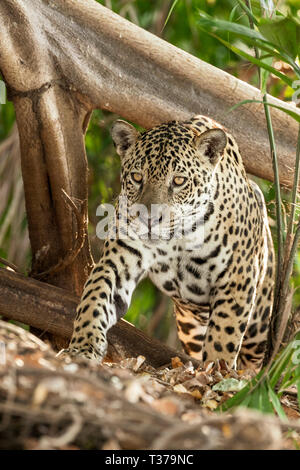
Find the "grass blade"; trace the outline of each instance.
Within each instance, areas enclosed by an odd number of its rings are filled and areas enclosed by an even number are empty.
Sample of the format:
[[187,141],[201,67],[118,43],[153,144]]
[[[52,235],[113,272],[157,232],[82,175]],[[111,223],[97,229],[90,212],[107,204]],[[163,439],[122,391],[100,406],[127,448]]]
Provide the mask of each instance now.
[[167,24],[171,15],[179,0],[174,0],[172,5],[169,11],[166,19],[164,23],[163,27],[161,31],[162,32]]
[[282,406],[278,397],[272,388],[268,385],[268,394],[270,401],[272,404],[279,418],[283,420],[287,420],[287,417]]
[[251,395],[251,399],[248,405],[248,407],[253,409],[258,410],[263,413],[272,414],[274,413],[274,410],[269,398],[267,386],[265,380],[263,383],[259,385]]
[[[300,123],[300,114],[297,113],[278,105],[277,105],[267,102],[268,103],[264,103],[268,106],[270,106],[280,110],[284,112],[293,118],[298,122]],[[232,112],[233,111],[240,106],[245,104],[252,103],[257,103],[264,104],[262,100],[256,100],[246,99],[248,100],[244,100],[231,107],[228,111],[228,112]]]
[[[223,32],[231,33],[247,42],[249,44],[255,47],[258,47],[290,65],[298,76],[300,77],[300,69],[297,63],[280,46],[269,41],[259,32],[246,26],[212,17],[200,10],[198,10],[199,15],[198,24],[208,33],[220,40],[220,38],[208,29],[216,30]],[[255,64],[260,66],[260,64]]]
[[225,412],[226,411],[237,406],[248,406],[248,404],[251,398],[251,393],[254,388],[257,384],[262,376],[264,372],[264,368],[241,390],[234,395],[234,396],[230,398],[224,403],[220,405],[221,406],[217,408],[217,411]]
[[237,0],[238,3],[241,8],[246,12],[247,16],[251,18],[254,25],[258,26],[258,22],[257,20],[253,14],[250,8],[241,0]]
[[230,32],[239,36],[241,36],[246,39],[256,40],[260,40],[265,41],[264,37],[257,31],[253,30],[246,26],[237,23],[233,23],[225,20],[221,20],[210,16],[204,12],[198,9],[198,11],[200,18],[198,22],[201,26],[207,29],[208,27],[226,32]]
[[255,65],[256,65],[264,69],[273,74],[279,78],[291,87],[294,82],[294,80],[290,78],[283,74],[273,67],[261,60],[232,45],[227,41],[219,37],[213,33],[212,32],[208,32],[208,34],[220,41],[223,45],[236,54],[242,57]]

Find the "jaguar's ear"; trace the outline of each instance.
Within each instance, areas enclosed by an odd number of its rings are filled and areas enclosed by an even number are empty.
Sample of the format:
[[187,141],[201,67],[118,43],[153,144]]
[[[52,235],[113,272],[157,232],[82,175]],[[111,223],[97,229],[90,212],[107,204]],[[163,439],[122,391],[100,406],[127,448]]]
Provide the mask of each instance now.
[[194,143],[197,148],[204,156],[208,158],[213,165],[223,153],[227,143],[227,137],[224,131],[221,129],[215,128],[217,129],[211,129],[205,132],[200,135],[195,137]]
[[111,135],[117,152],[122,159],[129,147],[133,145],[136,141],[139,134],[137,130],[130,124],[125,121],[121,120],[117,120],[113,125],[111,129]]

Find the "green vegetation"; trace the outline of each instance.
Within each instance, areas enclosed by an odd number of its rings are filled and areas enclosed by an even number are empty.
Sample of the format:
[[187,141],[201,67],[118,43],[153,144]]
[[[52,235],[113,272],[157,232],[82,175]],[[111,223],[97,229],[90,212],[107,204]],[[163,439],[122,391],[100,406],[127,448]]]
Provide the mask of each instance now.
[[8,103],[4,105],[0,105],[0,142],[6,138],[10,131],[15,120],[15,114],[13,104],[10,102],[6,102]]
[[223,412],[235,407],[242,406],[259,410],[264,413],[272,413],[276,412],[281,419],[287,419],[284,410],[280,402],[280,398],[285,390],[294,385],[297,387],[298,401],[300,404],[300,356],[299,352],[300,338],[300,332],[295,337],[294,341],[290,342],[288,346],[283,349],[271,366],[266,376],[264,369],[255,377],[241,390],[233,397],[225,402],[219,409]]

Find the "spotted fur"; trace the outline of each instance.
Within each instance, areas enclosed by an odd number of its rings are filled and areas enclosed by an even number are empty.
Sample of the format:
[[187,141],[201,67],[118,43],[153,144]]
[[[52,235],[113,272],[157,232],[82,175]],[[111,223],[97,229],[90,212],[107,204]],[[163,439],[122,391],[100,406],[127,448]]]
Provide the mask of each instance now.
[[[125,197],[129,206],[139,202],[149,208],[156,204],[165,204],[172,214],[168,220],[169,234],[167,238],[161,237],[153,241],[131,233],[127,238],[107,239],[101,259],[91,272],[78,307],[69,352],[101,361],[105,354],[107,345],[106,332],[127,312],[133,290],[141,279],[148,275],[161,291],[173,299],[179,337],[186,352],[192,356],[205,361],[226,360],[229,366],[236,367],[238,358],[243,367],[259,367],[263,357],[272,305],[274,259],[272,243],[263,196],[258,187],[247,178],[237,144],[234,139],[222,126],[211,119],[203,116],[197,116],[185,122],[172,121],[140,134],[127,123],[118,120],[112,130],[112,136],[122,162],[121,179],[122,183],[120,196]],[[189,234],[197,240],[200,228],[204,243],[197,243],[191,250],[184,239],[175,238],[179,219],[190,221],[195,214],[201,214],[201,220],[187,225]],[[122,224],[123,218],[120,203],[121,197],[117,206],[119,217],[116,223]],[[158,226],[164,228],[164,213],[156,219]],[[180,212],[182,207],[189,207],[189,213]],[[142,221],[147,228],[152,219]],[[185,181],[178,186],[174,183]]]

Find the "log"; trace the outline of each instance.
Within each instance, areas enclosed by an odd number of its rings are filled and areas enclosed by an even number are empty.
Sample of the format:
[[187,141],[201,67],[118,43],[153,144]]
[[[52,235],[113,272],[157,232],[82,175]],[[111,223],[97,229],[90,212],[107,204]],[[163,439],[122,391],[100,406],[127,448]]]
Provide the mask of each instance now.
[[[258,176],[273,180],[273,173],[263,107],[257,104],[248,104],[228,114],[229,107],[245,99],[262,99],[259,90],[212,66],[190,55],[122,18],[93,0],[57,0],[2,0],[0,4],[0,69],[16,106],[17,115],[21,138],[22,154],[28,153],[27,162],[31,162],[46,138],[47,144],[43,148],[52,178],[57,170],[54,157],[56,151],[58,162],[64,152],[74,152],[79,165],[84,166],[83,155],[83,144],[80,140],[80,128],[85,129],[90,111],[95,108],[107,109],[146,128],[174,118],[184,119],[198,113],[208,115],[225,125],[235,136],[240,147],[247,171]],[[298,123],[279,110],[271,109],[279,159],[279,170],[281,183],[290,187],[292,183]],[[297,112],[296,108],[270,96],[269,101]],[[41,142],[31,147],[36,127],[40,130]],[[58,169],[63,183],[66,169],[61,163]],[[71,166],[70,172],[74,180],[73,188],[79,176]],[[45,175],[41,175],[34,183],[45,182]],[[44,135],[49,125],[51,141]],[[38,211],[39,207],[32,202],[32,210]],[[59,226],[66,239],[68,234]],[[72,134],[72,124],[75,128]]]
[[[63,340],[71,338],[76,307],[79,302],[79,297],[63,289],[15,273],[6,269],[0,268],[0,315],[23,323],[42,331],[41,336],[47,332],[59,337]],[[200,362],[185,354],[167,346],[155,339],[148,336],[125,320],[121,319],[108,333],[108,349],[107,358],[113,361],[119,361],[128,357],[145,356],[147,363],[154,367],[159,367],[170,363],[172,357],[178,356],[184,362],[190,360],[197,367]]]

